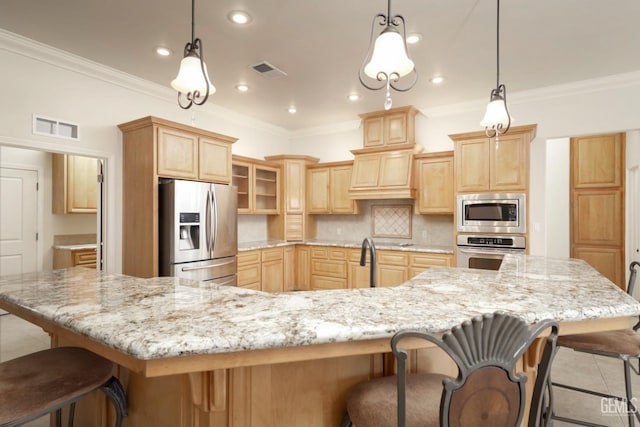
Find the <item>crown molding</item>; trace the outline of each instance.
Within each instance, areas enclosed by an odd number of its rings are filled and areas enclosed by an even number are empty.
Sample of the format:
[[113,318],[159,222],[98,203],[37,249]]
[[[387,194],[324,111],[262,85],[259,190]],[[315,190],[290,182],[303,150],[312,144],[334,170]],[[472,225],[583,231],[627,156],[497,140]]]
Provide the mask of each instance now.
[[[166,102],[176,104],[176,94],[173,89],[132,75],[54,47],[38,42],[0,28],[0,50],[5,50],[18,55],[75,73],[99,80]],[[206,113],[234,124],[244,126],[249,126],[254,129],[268,132],[278,136],[289,137],[290,132],[286,129],[261,121],[249,116],[243,115],[210,102],[198,108],[200,113]]]
[[[631,72],[590,79],[517,92],[510,93],[508,101],[509,105],[514,105],[528,103],[532,102],[549,101],[560,98],[635,86],[640,86],[640,71]],[[486,109],[487,99],[485,98],[466,102],[430,108],[418,108],[422,113],[431,118],[438,117],[442,117],[464,113],[475,112]]]

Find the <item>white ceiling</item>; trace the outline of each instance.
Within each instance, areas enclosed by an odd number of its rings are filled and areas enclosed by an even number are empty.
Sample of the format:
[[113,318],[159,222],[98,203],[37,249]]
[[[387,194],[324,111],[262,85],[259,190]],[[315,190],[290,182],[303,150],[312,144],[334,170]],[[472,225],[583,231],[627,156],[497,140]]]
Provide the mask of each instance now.
[[[368,47],[373,15],[387,10],[386,0],[196,0],[196,37],[202,38],[209,74],[218,91],[208,101],[221,106],[291,130],[319,126],[356,119],[359,113],[383,109],[384,91],[368,91],[359,84],[357,73]],[[501,6],[501,82],[506,84],[509,93],[587,79],[640,70],[640,0],[503,0]],[[191,1],[184,0],[1,0],[0,5],[0,27],[21,35],[166,86],[175,77],[185,44],[191,37]],[[495,0],[393,0],[392,13],[404,14],[408,31],[423,34],[422,43],[408,47],[419,74],[418,84],[408,93],[392,93],[395,106],[411,104],[423,109],[487,98],[495,83]],[[284,70],[289,77],[279,80],[268,80],[251,69],[250,65],[265,60]],[[242,28],[227,20],[228,12],[236,9],[248,11],[254,20]],[[163,59],[154,53],[157,45],[169,47],[175,54]],[[448,78],[443,85],[434,86],[428,80],[438,73]],[[239,94],[233,86],[244,81],[251,87],[249,93]],[[346,100],[350,92],[358,92],[362,98],[354,103]],[[286,110],[289,105],[295,105],[299,112],[292,116]]]

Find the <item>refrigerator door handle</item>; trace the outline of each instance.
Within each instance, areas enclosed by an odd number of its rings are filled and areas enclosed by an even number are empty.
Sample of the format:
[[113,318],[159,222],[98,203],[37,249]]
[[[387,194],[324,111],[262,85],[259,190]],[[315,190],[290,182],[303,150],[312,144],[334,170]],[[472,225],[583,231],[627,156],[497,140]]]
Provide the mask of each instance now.
[[236,262],[235,260],[231,260],[223,263],[215,264],[205,265],[190,267],[182,267],[182,269],[181,270],[185,272],[189,271],[193,271],[209,269],[216,267],[219,267],[235,263]]
[[212,250],[211,243],[211,214],[210,191],[207,192],[205,207],[205,230],[206,248],[210,256]]
[[211,209],[213,213],[213,218],[212,225],[210,228],[210,233],[211,247],[210,251],[213,257],[213,251],[215,250],[218,221],[217,202],[215,195],[215,190],[210,190],[211,196]]
[[227,285],[234,283],[235,279],[236,278],[234,278],[221,282],[215,280],[217,279],[213,279],[212,282],[213,283],[217,284],[222,286]]

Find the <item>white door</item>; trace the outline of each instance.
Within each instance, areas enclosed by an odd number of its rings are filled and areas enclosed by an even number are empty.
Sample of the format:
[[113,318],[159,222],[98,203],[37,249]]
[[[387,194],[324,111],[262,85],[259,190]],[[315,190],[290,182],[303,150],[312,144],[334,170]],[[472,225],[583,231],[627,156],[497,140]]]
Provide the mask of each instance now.
[[0,168],[0,276],[37,271],[37,171],[8,168]]

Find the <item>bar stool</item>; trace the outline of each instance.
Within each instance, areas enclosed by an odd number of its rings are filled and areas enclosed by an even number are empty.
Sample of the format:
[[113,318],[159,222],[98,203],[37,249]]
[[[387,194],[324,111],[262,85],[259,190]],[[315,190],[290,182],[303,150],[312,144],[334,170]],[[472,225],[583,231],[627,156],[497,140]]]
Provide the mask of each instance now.
[[75,402],[92,391],[100,389],[107,395],[114,404],[116,415],[116,427],[120,427],[123,419],[127,414],[125,392],[118,379],[112,376],[113,363],[85,349],[76,347],[60,347],[45,350],[0,363],[0,427],[18,426],[56,410],[56,425],[60,427],[62,423],[62,407],[70,404],[69,419],[69,427],[73,426]]
[[[633,366],[633,362],[640,363],[640,336],[636,332],[640,327],[640,321],[632,328],[620,330],[560,336],[558,340],[558,346],[569,348],[575,351],[619,359],[623,362],[625,386],[625,397],[613,395],[570,385],[551,382],[550,393],[556,387],[593,395],[603,398],[609,398],[626,403],[627,408],[628,426],[633,427],[635,423],[634,417],[640,420],[638,409],[634,403],[631,379],[631,370],[640,376],[640,367]],[[633,296],[637,272],[640,263],[634,261],[629,265],[630,275],[626,293]],[[599,426],[599,424],[589,423],[584,421],[558,415],[554,413],[552,419],[574,424]]]
[[[420,331],[401,331],[395,334],[391,341],[392,350],[397,360],[398,375],[378,378],[356,385],[349,393],[347,399],[347,414],[341,426],[369,427],[442,426],[506,427],[520,427],[525,408],[525,373],[515,373],[516,363],[536,338],[545,331],[550,331],[546,339],[530,406],[529,426],[548,425],[549,419],[543,416],[549,413],[544,397],[558,333],[558,324],[552,320],[541,321],[529,328],[526,322],[516,317],[500,312],[478,316],[455,327],[441,337]],[[406,374],[407,351],[399,347],[399,343],[406,338],[421,339],[432,342],[445,351],[458,366],[458,378],[452,378],[437,374]]]

